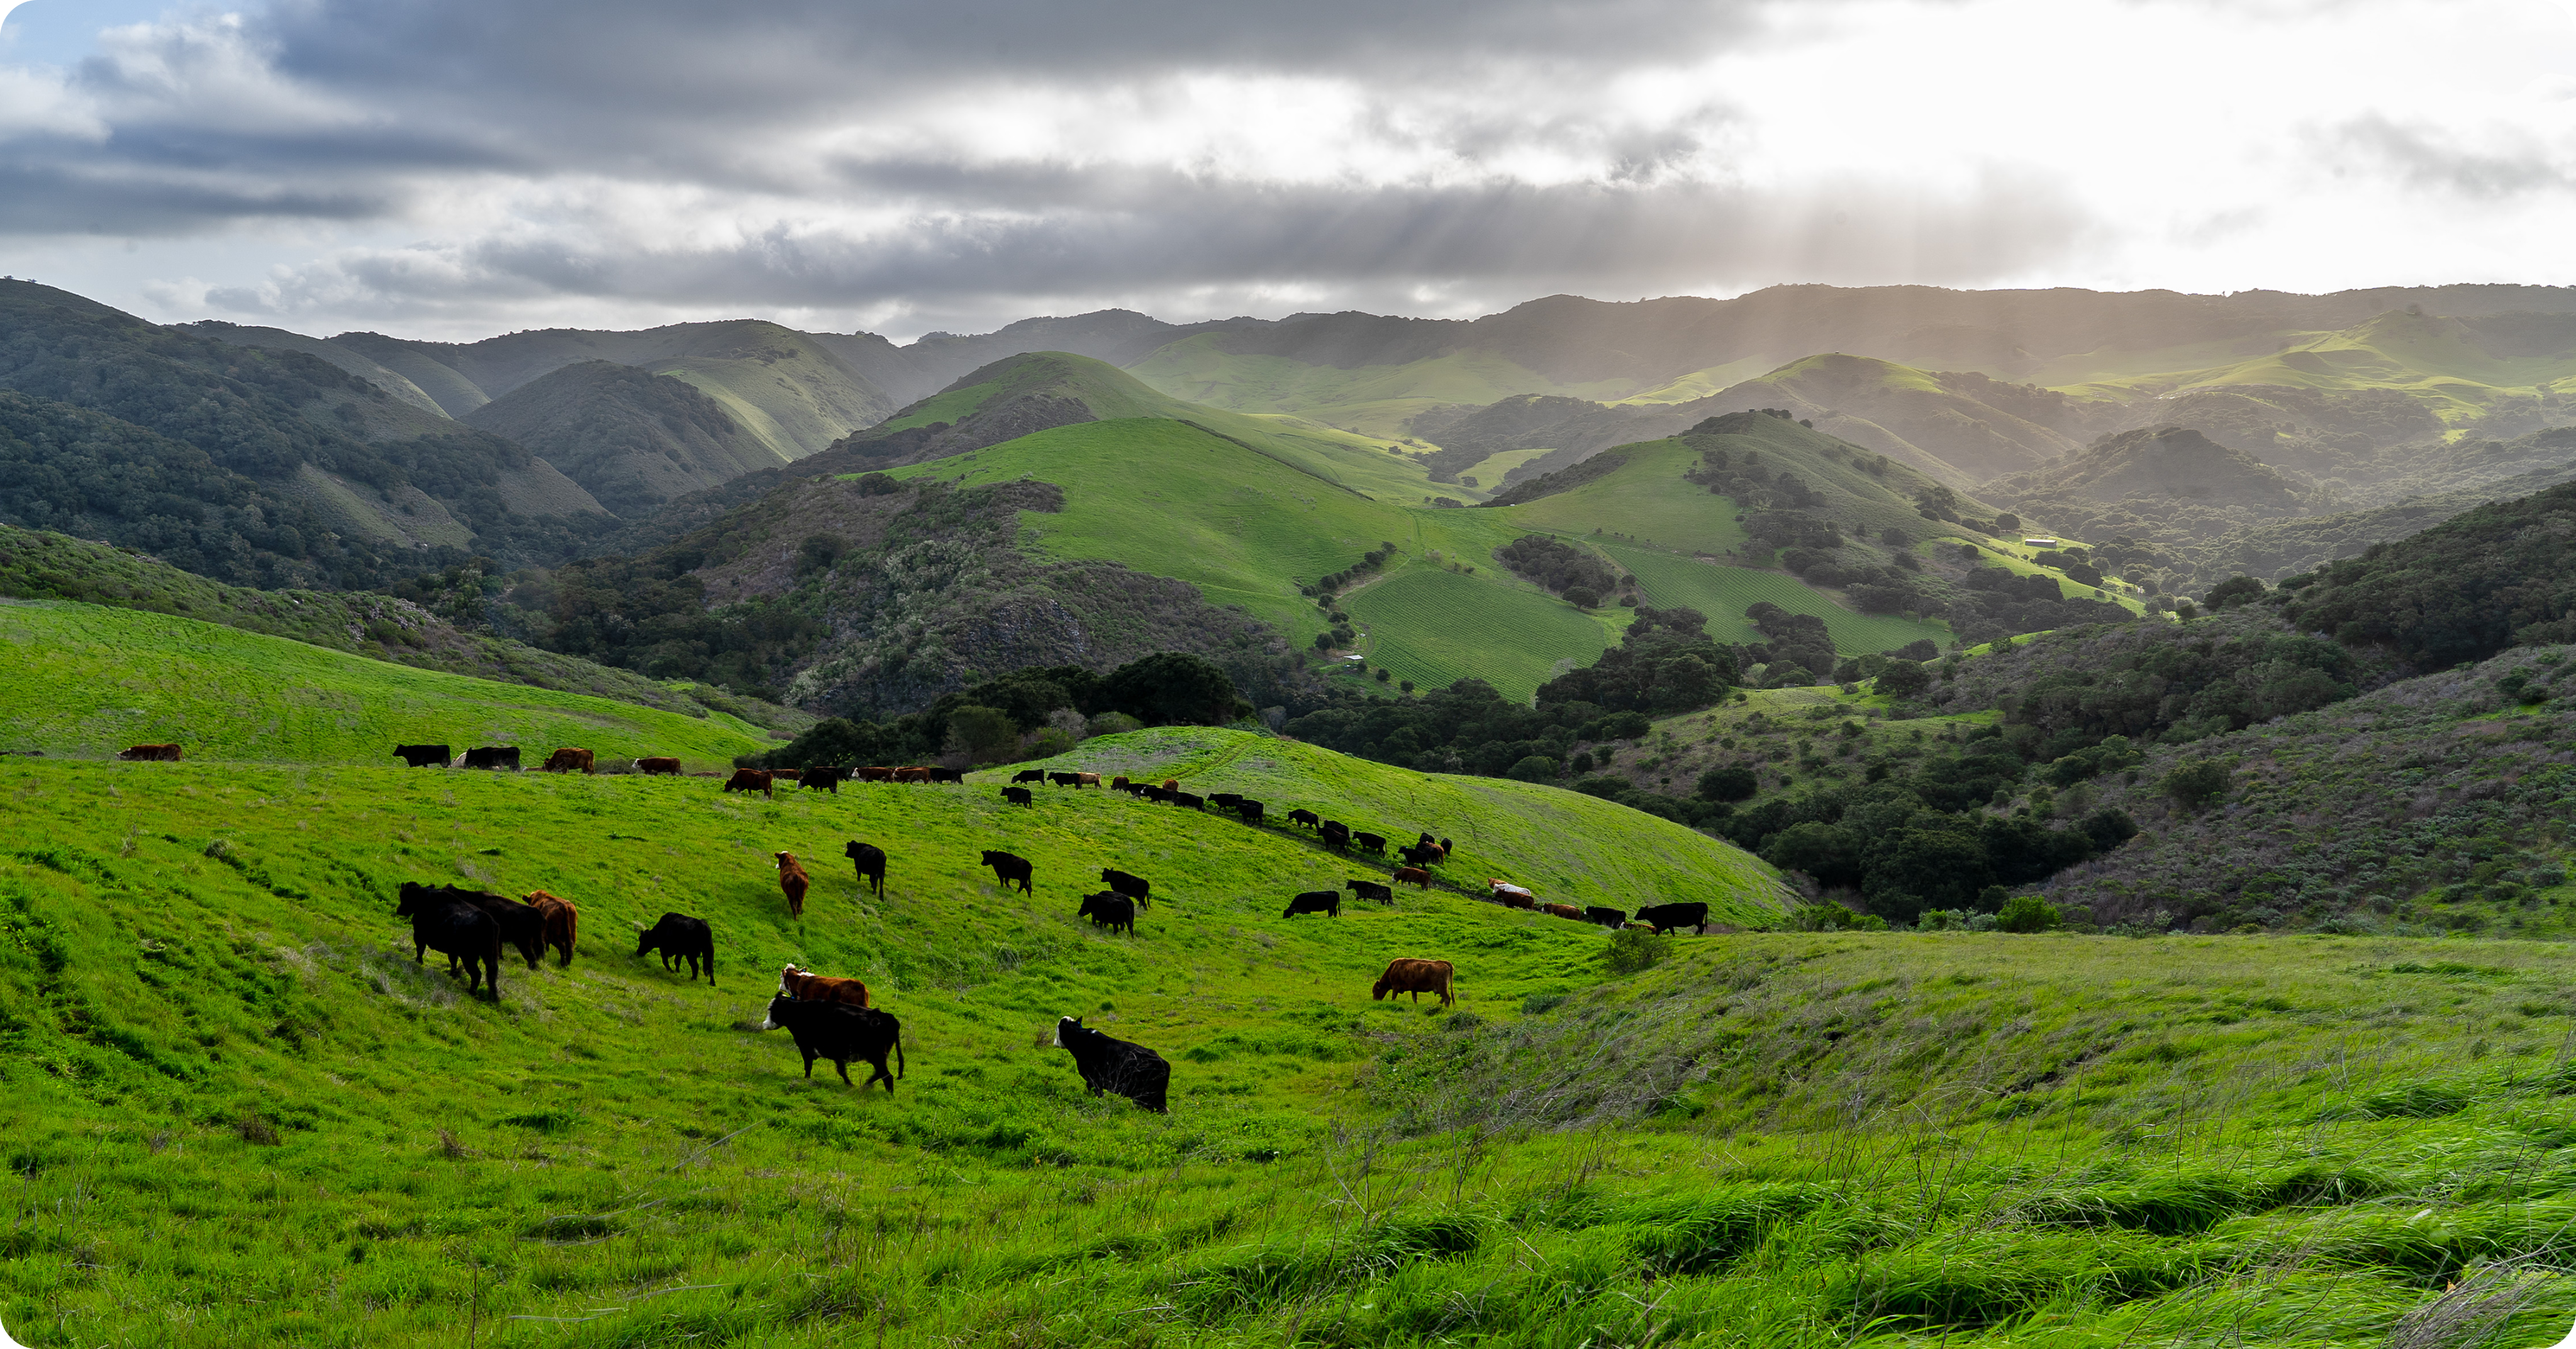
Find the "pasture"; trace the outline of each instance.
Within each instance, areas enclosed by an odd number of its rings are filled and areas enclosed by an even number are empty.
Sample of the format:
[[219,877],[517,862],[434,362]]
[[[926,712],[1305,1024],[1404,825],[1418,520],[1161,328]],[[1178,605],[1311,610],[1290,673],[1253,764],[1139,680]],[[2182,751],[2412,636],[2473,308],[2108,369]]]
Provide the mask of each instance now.
[[[1507,698],[1527,699],[1539,685],[1575,664],[1591,664],[1618,636],[1607,617],[1588,614],[1531,587],[1515,588],[1427,565],[1416,565],[1346,597],[1342,607],[1369,631],[1369,662],[1427,690],[1470,676],[1490,683]],[[1488,565],[1503,576],[1499,563]]]
[[1864,614],[1822,601],[1820,593],[1787,573],[1723,566],[1662,552],[1593,540],[1604,552],[1637,577],[1652,605],[1693,607],[1709,617],[1708,633],[1720,642],[1757,642],[1764,639],[1743,612],[1753,603],[1767,601],[1789,611],[1821,616],[1841,654],[1876,653],[1926,638],[1945,645],[1951,635],[1945,624],[1893,615]]

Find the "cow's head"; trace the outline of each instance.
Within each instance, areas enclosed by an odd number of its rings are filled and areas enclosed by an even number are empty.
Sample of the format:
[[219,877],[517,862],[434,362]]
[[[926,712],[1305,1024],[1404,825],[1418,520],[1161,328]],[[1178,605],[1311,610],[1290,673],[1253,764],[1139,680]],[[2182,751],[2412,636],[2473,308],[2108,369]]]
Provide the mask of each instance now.
[[766,1031],[780,1028],[782,1024],[778,1019],[782,1010],[791,1009],[795,1006],[795,1000],[782,993],[773,998],[763,1022],[759,1026],[760,1030]]
[[774,855],[779,869],[784,870],[796,864],[796,856],[789,852],[780,852]]
[[419,911],[419,906],[429,893],[428,887],[416,882],[403,882],[399,889],[399,902],[394,916],[411,916]]
[[1053,1047],[1067,1047],[1067,1033],[1069,1029],[1077,1038],[1086,1031],[1078,1017],[1062,1017],[1057,1024],[1051,1043]]

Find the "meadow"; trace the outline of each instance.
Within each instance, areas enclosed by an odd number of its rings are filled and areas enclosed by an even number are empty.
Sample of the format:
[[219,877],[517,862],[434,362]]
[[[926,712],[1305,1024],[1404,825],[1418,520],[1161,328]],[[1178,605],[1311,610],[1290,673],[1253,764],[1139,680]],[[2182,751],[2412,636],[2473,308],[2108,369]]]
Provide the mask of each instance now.
[[[1816,605],[1810,597],[1818,593],[1788,573],[1719,566],[1668,553],[1594,540],[1604,553],[1637,577],[1649,603],[1662,607],[1687,606],[1709,616],[1709,635],[1722,642],[1762,642],[1758,628],[1742,615],[1754,603],[1769,602],[1792,612],[1817,613],[1823,620],[1838,650],[1847,654],[1884,652],[1922,639],[1945,645],[1951,635],[1945,624],[1901,616],[1864,614],[1834,605]],[[1805,601],[1795,609],[1788,601]]]

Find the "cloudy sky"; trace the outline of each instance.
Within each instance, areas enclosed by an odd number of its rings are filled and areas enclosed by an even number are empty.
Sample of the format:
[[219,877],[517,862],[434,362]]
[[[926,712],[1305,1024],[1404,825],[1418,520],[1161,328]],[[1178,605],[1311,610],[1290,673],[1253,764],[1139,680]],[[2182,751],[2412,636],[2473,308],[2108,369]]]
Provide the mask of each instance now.
[[1541,295],[1727,295],[1779,282],[2294,290],[2458,281],[2576,283],[2576,0],[1582,0],[1331,0],[1231,5],[1195,0],[770,0],[251,0],[235,6],[143,0],[0,0],[0,271],[58,284],[164,321],[214,317],[327,333],[359,327],[425,338],[752,315],[817,329],[981,331],[1022,316],[1123,305],[1174,319],[1338,309],[1465,317]]

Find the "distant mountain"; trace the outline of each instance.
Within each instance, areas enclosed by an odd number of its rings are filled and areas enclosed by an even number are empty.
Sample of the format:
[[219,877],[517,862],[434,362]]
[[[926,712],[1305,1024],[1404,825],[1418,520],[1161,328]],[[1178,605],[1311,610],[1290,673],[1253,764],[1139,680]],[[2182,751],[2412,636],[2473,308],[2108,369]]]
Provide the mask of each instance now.
[[2507,442],[2479,441],[2428,449],[2412,457],[2410,474],[2382,482],[2381,488],[2417,484],[2437,489],[2374,508],[2283,520],[2241,529],[2216,540],[2198,555],[2200,577],[2210,583],[2239,573],[2269,582],[2359,555],[2375,544],[2406,538],[2491,502],[2524,497],[2576,479],[2576,428],[2558,428]]
[[2118,433],[2043,468],[1995,479],[1982,487],[1983,496],[2063,531],[2092,538],[2124,537],[2208,541],[2247,526],[2305,514],[2302,484],[2240,451],[2229,449],[2188,428],[2166,426]]
[[465,414],[464,422],[527,446],[588,490],[609,511],[627,519],[649,514],[671,498],[785,463],[779,454],[736,422],[722,405],[685,380],[607,361],[587,361],[560,368]]
[[1783,406],[1831,435],[1873,449],[1964,489],[2000,475],[2027,470],[2080,448],[2080,436],[2110,408],[2036,386],[2005,384],[1976,373],[1930,372],[1879,359],[1834,353],[1812,356],[1731,387],[1703,402],[1710,407]]
[[443,417],[448,415],[445,408],[406,376],[349,347],[277,328],[238,325],[209,319],[184,326],[191,331],[235,346],[300,352],[320,358],[375,385],[421,411]]

